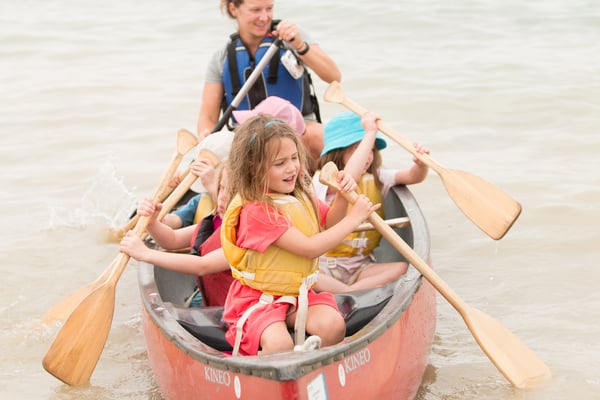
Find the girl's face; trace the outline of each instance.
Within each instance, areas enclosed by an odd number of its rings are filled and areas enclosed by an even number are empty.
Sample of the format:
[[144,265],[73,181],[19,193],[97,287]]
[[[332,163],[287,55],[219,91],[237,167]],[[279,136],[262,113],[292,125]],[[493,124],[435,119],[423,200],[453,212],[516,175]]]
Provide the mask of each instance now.
[[229,182],[228,175],[225,171],[221,175],[221,179],[219,185],[217,193],[217,206],[216,210],[218,215],[222,217],[224,214],[230,199]]
[[[354,153],[360,142],[358,142],[345,149],[345,150],[343,154],[343,159],[344,165],[348,165],[347,164],[352,154]],[[366,173],[371,165],[374,159],[374,154],[373,150],[371,150],[362,171],[362,174]]]
[[267,177],[267,186],[269,191],[275,193],[288,194],[294,191],[300,170],[300,161],[297,147],[295,142],[289,138],[278,139],[279,143],[273,143],[274,146],[279,145],[278,151],[271,165],[268,170]]
[[244,2],[237,8],[230,2],[228,6],[231,14],[235,16],[238,24],[238,28],[242,36],[249,35],[261,39],[265,37],[270,31],[273,14],[273,0],[244,0]]

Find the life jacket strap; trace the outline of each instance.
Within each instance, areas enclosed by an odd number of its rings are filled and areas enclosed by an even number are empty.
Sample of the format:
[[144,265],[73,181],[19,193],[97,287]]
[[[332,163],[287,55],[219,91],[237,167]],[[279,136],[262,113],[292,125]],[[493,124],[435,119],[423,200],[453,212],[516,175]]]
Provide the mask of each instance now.
[[236,322],[236,336],[232,356],[238,356],[241,343],[242,335],[243,331],[243,327],[247,320],[250,316],[258,307],[263,306],[267,304],[284,302],[292,304],[294,307],[296,304],[296,298],[293,296],[282,296],[275,300],[273,295],[262,293],[259,299],[259,301],[245,311],[240,319]]

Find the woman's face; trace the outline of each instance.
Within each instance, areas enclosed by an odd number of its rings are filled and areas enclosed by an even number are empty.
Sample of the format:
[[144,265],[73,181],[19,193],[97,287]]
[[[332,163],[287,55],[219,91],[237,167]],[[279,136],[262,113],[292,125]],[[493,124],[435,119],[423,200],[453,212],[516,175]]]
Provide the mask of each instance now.
[[261,39],[265,37],[270,31],[273,14],[273,0],[244,0],[242,4],[236,8],[233,3],[229,3],[229,10],[236,19],[238,24],[238,29],[241,35],[250,35]]

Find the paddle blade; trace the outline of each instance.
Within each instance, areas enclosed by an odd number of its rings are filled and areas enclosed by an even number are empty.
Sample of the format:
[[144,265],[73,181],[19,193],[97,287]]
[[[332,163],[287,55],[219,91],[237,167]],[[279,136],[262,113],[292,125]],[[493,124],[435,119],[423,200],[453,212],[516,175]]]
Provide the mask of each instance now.
[[44,316],[42,320],[44,324],[50,324],[56,321],[65,321],[77,306],[95,287],[94,282],[80,288],[63,298],[49,309]]
[[188,130],[182,128],[177,131],[177,153],[182,156],[191,150],[198,144],[198,140],[196,136]]
[[532,390],[539,387],[551,377],[551,372],[547,365],[541,360],[507,328],[483,312],[467,305],[461,314],[477,342],[488,357],[511,384],[519,389]]
[[492,239],[499,240],[506,234],[521,213],[521,205],[496,186],[481,178],[463,171],[448,169],[444,169],[439,175],[448,193],[459,208],[470,220]]
[[115,295],[115,289],[113,285],[106,284],[97,288],[80,303],[61,328],[43,359],[42,364],[46,371],[65,383],[74,386],[88,382],[102,352],[110,330],[114,311]]
[[121,260],[120,258],[116,258],[103,272],[96,280],[76,290],[63,298],[47,311],[43,318],[43,323],[48,324],[57,321],[64,322],[81,302],[97,288],[103,284],[112,273],[117,262]]

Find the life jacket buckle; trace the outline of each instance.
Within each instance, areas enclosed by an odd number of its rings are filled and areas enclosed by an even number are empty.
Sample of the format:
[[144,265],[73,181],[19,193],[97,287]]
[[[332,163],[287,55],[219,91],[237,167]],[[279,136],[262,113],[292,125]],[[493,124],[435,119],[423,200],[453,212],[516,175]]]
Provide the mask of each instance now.
[[353,237],[351,246],[354,248],[360,249],[365,248],[368,246],[368,238],[354,238]]

